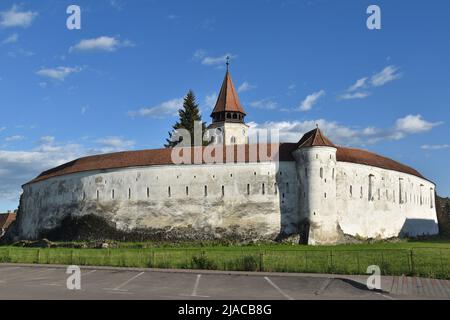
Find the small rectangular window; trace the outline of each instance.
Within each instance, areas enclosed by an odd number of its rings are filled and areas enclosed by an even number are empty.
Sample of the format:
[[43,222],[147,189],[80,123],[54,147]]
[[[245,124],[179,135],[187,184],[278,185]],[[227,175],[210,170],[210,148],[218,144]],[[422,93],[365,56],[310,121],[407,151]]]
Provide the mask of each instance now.
[[187,185],[185,189],[186,189],[186,196],[190,195],[189,194],[189,188]]
[[262,194],[265,195],[265,185],[263,182],[262,187]]
[[168,190],[168,197],[171,197],[171,188],[169,185]]
[[207,197],[208,195],[208,187],[206,186],[204,186],[204,196]]
[[247,184],[247,195],[250,195],[250,184]]
[[128,198],[131,199],[131,189],[128,189]]
[[115,190],[113,189],[111,193],[111,196],[113,200],[115,197]]
[[151,197],[150,196],[150,190],[147,186],[147,198]]
[[222,186],[222,196],[225,196],[225,188],[226,187]]

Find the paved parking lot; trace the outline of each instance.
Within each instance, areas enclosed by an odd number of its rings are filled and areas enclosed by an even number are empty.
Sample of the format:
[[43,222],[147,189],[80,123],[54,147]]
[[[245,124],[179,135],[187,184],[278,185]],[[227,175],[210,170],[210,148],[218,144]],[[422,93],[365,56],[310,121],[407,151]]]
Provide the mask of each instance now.
[[[403,283],[391,277],[383,277],[383,290],[390,291],[395,287],[396,291],[392,293],[378,293],[367,290],[365,286],[365,277],[346,278],[315,275],[294,275],[210,272],[197,272],[193,271],[183,272],[156,270],[152,270],[100,268],[81,268],[81,290],[68,290],[66,284],[68,276],[65,267],[51,266],[0,265],[0,299],[140,299],[162,299],[166,300],[195,299],[236,299],[285,300],[308,299],[386,299],[417,298],[450,298],[450,285],[448,281],[435,282],[436,287],[432,290],[428,288],[421,294],[413,290],[403,292]],[[406,278],[406,289],[409,279],[415,278]],[[413,280],[411,284],[418,283]]]

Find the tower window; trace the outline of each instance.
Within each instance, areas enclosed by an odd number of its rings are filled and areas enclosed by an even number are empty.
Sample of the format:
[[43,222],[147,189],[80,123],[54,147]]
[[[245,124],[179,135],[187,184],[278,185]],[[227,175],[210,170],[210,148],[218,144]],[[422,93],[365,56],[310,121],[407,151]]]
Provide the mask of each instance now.
[[129,187],[128,192],[128,198],[131,199],[131,190]]
[[111,192],[111,196],[113,200],[115,197],[115,191],[114,188]]
[[171,188],[169,185],[168,190],[168,197],[171,197]]
[[250,195],[250,184],[247,184],[247,195]]
[[274,183],[274,194],[277,195],[278,193],[278,188],[277,183]]
[[222,196],[225,196],[225,188],[226,187],[222,186]]
[[98,201],[99,199],[99,192],[97,189],[96,193],[96,197]]
[[231,118],[231,114],[229,113],[227,113],[226,116],[227,119],[230,119]]
[[187,185],[185,189],[186,193],[186,196],[189,196],[189,188]]
[[262,187],[262,194],[265,195],[265,185],[263,182]]
[[234,137],[230,137],[232,138],[230,140],[231,144],[236,144],[236,137],[232,136]]
[[147,198],[151,197],[150,196],[150,190],[147,186]]
[[206,186],[204,186],[204,196],[207,197],[208,195],[208,187]]
[[322,180],[323,176],[323,168],[320,168],[320,177]]

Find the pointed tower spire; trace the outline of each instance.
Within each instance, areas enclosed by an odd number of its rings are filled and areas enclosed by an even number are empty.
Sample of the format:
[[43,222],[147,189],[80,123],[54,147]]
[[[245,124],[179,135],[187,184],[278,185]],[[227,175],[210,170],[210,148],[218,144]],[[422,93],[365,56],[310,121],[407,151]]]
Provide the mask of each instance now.
[[297,146],[298,148],[302,148],[319,146],[332,147],[336,148],[336,147],[333,142],[330,141],[322,132],[319,128],[319,124],[316,124],[316,129],[310,131],[305,134],[304,135],[298,143]]
[[237,92],[233,83],[229,69],[229,64],[230,57],[227,56],[226,62],[227,68],[226,74],[223,83],[214,109],[211,115],[213,122],[238,122],[243,123],[246,114],[240,102]]

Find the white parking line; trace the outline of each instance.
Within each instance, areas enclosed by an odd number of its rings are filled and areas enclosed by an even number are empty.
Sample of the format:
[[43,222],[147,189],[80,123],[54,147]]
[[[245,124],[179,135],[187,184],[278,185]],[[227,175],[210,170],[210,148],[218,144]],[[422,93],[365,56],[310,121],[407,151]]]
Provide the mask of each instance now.
[[182,294],[180,295],[183,296],[187,296],[201,298],[209,298],[210,296],[199,295],[197,294],[199,285],[200,284],[200,280],[202,275],[200,274],[198,274],[196,278],[196,279],[193,290],[191,294],[192,295]]
[[106,288],[103,290],[118,291],[126,291],[128,290],[123,290],[121,289],[132,281],[136,279],[145,273],[146,272],[142,272],[134,276],[120,285],[115,288],[111,289],[110,288]]
[[287,299],[290,300],[295,300],[287,294],[283,292],[280,288],[267,277],[264,277],[265,280],[281,294]]
[[201,275],[202,274],[198,274],[196,280],[191,296],[197,296],[197,293],[200,281]]

